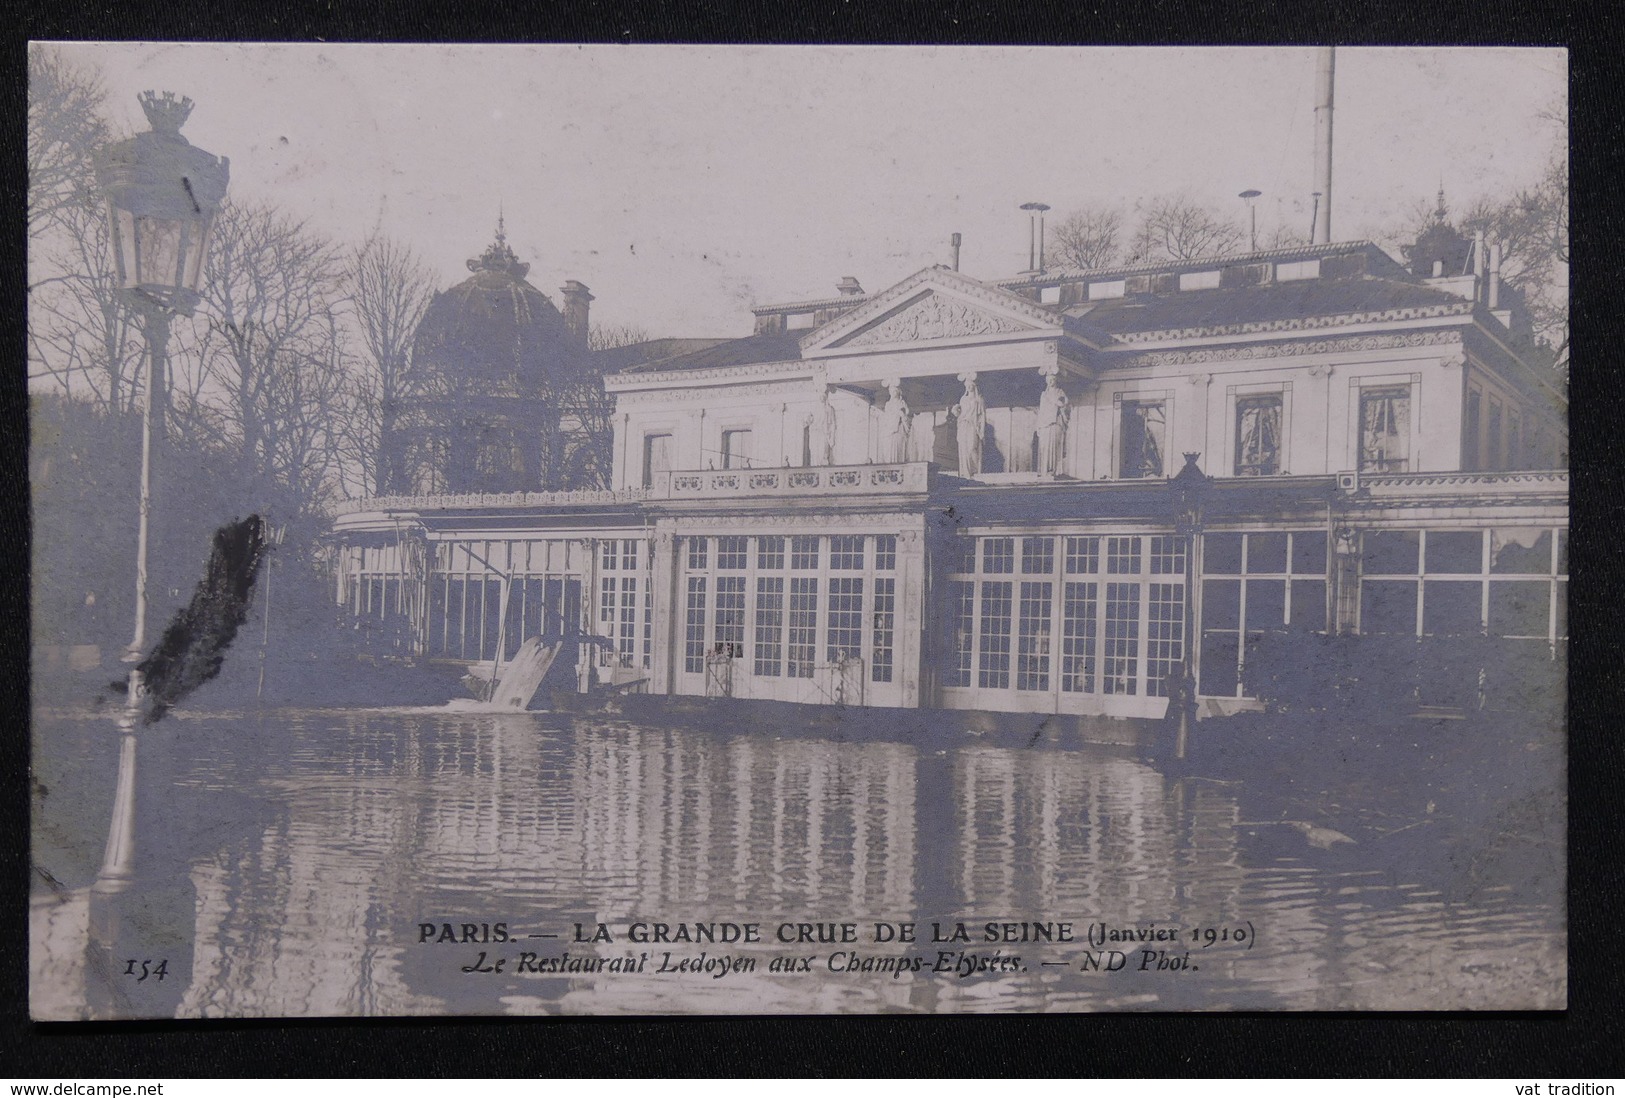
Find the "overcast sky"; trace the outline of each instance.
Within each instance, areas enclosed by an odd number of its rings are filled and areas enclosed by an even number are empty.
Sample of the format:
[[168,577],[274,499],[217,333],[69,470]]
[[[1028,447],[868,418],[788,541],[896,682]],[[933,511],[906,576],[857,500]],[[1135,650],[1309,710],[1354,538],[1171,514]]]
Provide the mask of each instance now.
[[[1261,238],[1282,218],[1307,231],[1311,214],[1314,49],[1167,49],[545,46],[198,45],[109,43],[61,47],[103,73],[115,122],[130,131],[146,128],[135,95],[149,88],[187,94],[198,103],[184,133],[197,145],[230,159],[234,195],[274,201],[345,241],[378,227],[414,246],[448,286],[468,276],[463,262],[489,244],[500,204],[510,242],[544,293],[575,277],[593,288],[595,320],[639,325],[654,335],[745,335],[751,304],[830,295],[848,273],[873,292],[946,257],[949,233],[963,232],[962,270],[982,278],[1012,274],[1027,266],[1026,200],[1066,209],[1182,189],[1241,216],[1240,190],[1257,188]],[[1453,206],[1531,182],[1562,135],[1541,113],[1565,110],[1566,54],[1558,49],[1337,50],[1333,238],[1369,237],[1443,185]]]

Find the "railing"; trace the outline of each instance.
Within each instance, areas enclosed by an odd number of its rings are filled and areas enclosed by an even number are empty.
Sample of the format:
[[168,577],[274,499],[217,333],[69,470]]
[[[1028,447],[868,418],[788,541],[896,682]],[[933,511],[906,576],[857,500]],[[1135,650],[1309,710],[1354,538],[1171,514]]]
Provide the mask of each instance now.
[[537,492],[477,493],[374,497],[342,501],[333,506],[331,513],[334,517],[376,511],[433,511],[438,510],[518,508],[569,505],[635,503],[647,500],[651,494],[647,488],[617,490],[584,490]]
[[929,489],[929,464],[923,461],[899,464],[680,472],[663,473],[655,493],[664,498],[676,500],[752,497],[787,497],[865,495],[880,493],[923,493]]

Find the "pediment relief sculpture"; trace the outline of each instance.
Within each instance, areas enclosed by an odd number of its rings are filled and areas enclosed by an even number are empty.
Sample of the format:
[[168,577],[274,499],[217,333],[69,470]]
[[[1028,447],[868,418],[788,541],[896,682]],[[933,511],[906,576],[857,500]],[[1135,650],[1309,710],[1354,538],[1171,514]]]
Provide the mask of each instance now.
[[842,346],[858,346],[899,343],[1030,330],[1030,325],[973,307],[969,304],[933,293],[844,341]]

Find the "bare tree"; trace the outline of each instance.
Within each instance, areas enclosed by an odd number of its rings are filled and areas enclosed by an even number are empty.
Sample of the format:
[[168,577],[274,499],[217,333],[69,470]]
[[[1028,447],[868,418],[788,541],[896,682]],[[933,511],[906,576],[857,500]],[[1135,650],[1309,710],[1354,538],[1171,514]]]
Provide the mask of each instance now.
[[564,460],[566,485],[573,488],[607,488],[612,482],[614,401],[604,388],[602,374],[593,362],[592,353],[649,341],[650,337],[645,329],[633,324],[601,325],[593,324],[588,337],[588,355],[582,365],[581,375],[563,391],[561,433],[568,439]]
[[1247,238],[1247,230],[1241,222],[1230,219],[1199,203],[1186,192],[1152,197],[1139,207],[1140,216],[1133,240],[1135,259],[1148,262],[1166,258],[1182,260],[1222,256],[1234,253]]
[[362,243],[346,258],[343,283],[350,304],[350,316],[359,332],[361,352],[349,379],[343,428],[339,440],[349,464],[359,471],[360,494],[380,495],[406,490],[406,456],[398,431],[403,399],[412,390],[412,349],[420,321],[437,288],[433,272],[404,244],[376,234]]
[[1118,260],[1122,215],[1117,209],[1106,207],[1084,207],[1070,212],[1058,222],[1053,231],[1053,246],[1057,254],[1068,266],[1078,269],[1094,269],[1111,265]]
[[318,505],[332,455],[314,451],[331,449],[330,419],[344,372],[343,343],[336,315],[341,263],[336,248],[306,225],[271,207],[226,201],[218,215],[191,352],[200,375],[194,389],[199,408],[189,409],[184,422],[209,434],[201,442],[231,454],[244,481],[292,496],[285,501],[301,511]]
[[51,226],[63,211],[93,203],[92,160],[97,149],[109,139],[109,130],[103,116],[106,95],[98,72],[75,66],[49,45],[33,44],[28,48],[28,228],[31,241]]
[[1551,356],[1551,365],[1566,376],[1569,350],[1567,285],[1569,261],[1569,195],[1566,159],[1560,151],[1550,158],[1539,180],[1502,199],[1481,198],[1470,205],[1459,220],[1463,233],[1483,232],[1488,241],[1500,244],[1502,252],[1501,279],[1521,296],[1537,338]]

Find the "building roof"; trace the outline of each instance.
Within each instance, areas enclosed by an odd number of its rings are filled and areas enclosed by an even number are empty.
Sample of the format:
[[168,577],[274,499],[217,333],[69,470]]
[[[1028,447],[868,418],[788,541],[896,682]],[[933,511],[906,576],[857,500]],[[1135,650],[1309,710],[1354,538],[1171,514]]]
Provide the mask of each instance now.
[[729,341],[726,337],[704,338],[685,338],[667,337],[596,350],[593,354],[593,365],[599,373],[642,372],[664,369],[666,362],[674,358],[704,350]]
[[1328,279],[1314,278],[1266,285],[1179,291],[1128,296],[1081,303],[1067,312],[1114,336],[1136,333],[1206,329],[1233,325],[1454,305],[1468,312],[1471,303],[1439,289],[1386,278]]
[[767,362],[800,360],[801,356],[799,339],[806,331],[797,330],[783,333],[760,333],[740,338],[717,342],[705,348],[659,361],[636,364],[617,371],[624,374],[674,370],[693,370],[753,364]]

